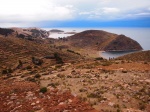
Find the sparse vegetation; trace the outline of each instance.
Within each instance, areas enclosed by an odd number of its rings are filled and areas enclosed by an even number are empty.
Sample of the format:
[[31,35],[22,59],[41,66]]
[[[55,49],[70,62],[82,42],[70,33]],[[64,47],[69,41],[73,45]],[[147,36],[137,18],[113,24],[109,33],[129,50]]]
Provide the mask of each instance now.
[[41,93],[46,93],[47,91],[47,87],[42,87],[40,90]]
[[80,55],[80,53],[78,53],[72,50],[67,49],[67,51],[75,54]]
[[32,60],[33,64],[40,66],[43,62],[43,60],[38,58],[32,57]]
[[113,63],[110,61],[104,61],[102,64],[102,66],[109,66]]
[[[0,94],[3,98],[0,98],[0,110],[7,107],[9,111],[18,106],[23,105],[20,107],[13,111],[23,111],[21,109],[28,109],[28,107],[34,107],[26,111],[29,111],[35,109],[39,110],[43,108],[43,111],[50,111],[60,107],[64,109],[61,110],[75,111],[87,110],[92,110],[93,108],[107,112],[119,112],[126,111],[132,109],[146,111],[148,105],[150,94],[149,87],[149,75],[150,71],[148,58],[139,62],[130,61],[127,59],[111,59],[107,60],[100,57],[94,55],[95,51],[97,46],[89,47],[93,43],[100,46],[99,48],[104,48],[109,42],[104,43],[104,45],[100,47],[101,42],[98,42],[101,38],[106,39],[109,37],[113,40],[107,40],[112,41],[116,38],[114,34],[112,39],[109,33],[107,38],[103,37],[104,31],[100,32],[102,37],[99,39],[99,31],[91,37],[92,31],[84,36],[88,39],[92,38],[92,40],[82,44],[78,42],[78,39],[69,44],[70,40],[66,38],[56,39],[44,39],[36,38],[36,30],[32,30],[34,31],[34,38],[30,37],[29,39],[26,35],[24,39],[10,37],[12,38],[4,38],[0,36],[1,43],[0,46],[0,67],[1,71],[0,84]],[[80,39],[80,35],[76,37]],[[114,43],[118,45],[118,41]],[[11,101],[13,101],[13,105],[11,105]],[[4,103],[8,106],[3,106]],[[77,53],[78,50],[81,54]],[[32,41],[28,41],[31,38]],[[44,110],[46,109],[52,109],[50,110]],[[117,49],[116,45],[114,48]],[[65,42],[65,45],[62,43]],[[147,57],[147,55],[143,55]],[[85,56],[84,58],[81,56]],[[108,47],[112,48],[111,46]]]
[[14,71],[10,68],[7,68],[2,70],[2,74],[8,74],[13,72]]
[[33,77],[38,78],[42,77],[40,76],[42,75],[37,74]]
[[63,64],[64,63],[62,59],[59,55],[58,53],[54,53],[54,56],[56,60],[57,64]]
[[105,60],[101,57],[97,57],[99,58],[95,58],[95,60]]
[[60,84],[57,82],[55,83],[51,83],[47,85],[50,86],[54,88],[55,88]]

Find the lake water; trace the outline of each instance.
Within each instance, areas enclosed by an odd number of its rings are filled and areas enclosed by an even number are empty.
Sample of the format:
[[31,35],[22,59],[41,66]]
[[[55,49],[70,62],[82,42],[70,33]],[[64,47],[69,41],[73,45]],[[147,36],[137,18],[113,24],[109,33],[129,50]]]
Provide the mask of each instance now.
[[[102,30],[113,33],[118,34],[122,34],[126,35],[126,36],[131,38],[135,40],[142,46],[144,50],[150,50],[150,28],[109,28],[103,27],[105,28],[55,28],[56,29],[63,30],[65,32],[78,32],[76,33],[86,30]],[[102,56],[108,59],[109,57],[112,58],[114,57],[115,58],[119,56],[121,56],[132,52],[103,52],[105,53],[101,53]],[[50,37],[55,38],[62,37],[66,37],[74,34],[63,34],[65,33],[60,34],[56,33],[52,33],[50,36]],[[52,28],[44,28],[45,30],[49,30],[54,29]]]

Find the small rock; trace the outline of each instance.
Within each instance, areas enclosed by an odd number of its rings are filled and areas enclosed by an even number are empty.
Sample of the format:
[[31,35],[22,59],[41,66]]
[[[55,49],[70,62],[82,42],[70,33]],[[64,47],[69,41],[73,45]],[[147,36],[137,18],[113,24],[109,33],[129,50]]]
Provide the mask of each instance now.
[[33,97],[32,99],[37,99],[37,97]]
[[110,102],[109,101],[108,106],[112,106],[110,107],[114,106],[114,103]]
[[8,105],[13,104],[13,101],[11,101],[6,104]]
[[57,105],[64,105],[64,102],[61,102]]
[[32,106],[36,105],[34,104],[36,103],[31,103]]
[[70,99],[67,101],[70,103],[73,101]]
[[16,105],[19,105],[20,103],[21,102],[17,102]]
[[122,101],[127,103],[129,101],[126,99],[122,99],[124,100]]
[[45,112],[43,108],[41,109],[35,112]]
[[150,83],[150,79],[146,79],[145,82]]
[[36,110],[41,110],[41,108],[39,105],[37,106],[32,107]]
[[65,110],[62,112],[69,112],[69,110]]
[[40,103],[40,101],[36,101],[36,103]]
[[10,99],[13,100],[17,99],[17,96],[11,96]]

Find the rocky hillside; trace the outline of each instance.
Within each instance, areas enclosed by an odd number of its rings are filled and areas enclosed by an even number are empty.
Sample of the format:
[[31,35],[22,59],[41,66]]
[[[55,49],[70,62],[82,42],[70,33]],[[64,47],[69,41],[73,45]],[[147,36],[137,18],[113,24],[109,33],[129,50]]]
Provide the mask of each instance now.
[[69,45],[72,46],[82,48],[92,48],[98,50],[110,51],[114,51],[118,50],[120,51],[137,50],[142,50],[142,48],[139,43],[134,40],[133,40],[130,38],[123,35],[119,35],[103,31],[99,30],[86,30],[88,31],[84,31],[80,33],[78,33],[74,35],[67,38]]
[[46,41],[40,41],[40,43],[35,41],[31,41],[27,39],[18,38],[11,36],[3,37],[5,36],[0,36],[0,69],[6,68],[10,67],[11,69],[13,67],[14,69],[16,62],[17,64],[19,60],[26,62],[31,62],[31,58],[34,57],[40,58],[41,59],[46,62],[49,62],[49,64],[53,64],[55,63],[54,59],[54,55],[55,55],[56,61],[69,61],[78,59],[81,56],[79,55],[65,51],[63,51],[54,46],[49,43],[46,43],[47,39]]
[[150,61],[150,51],[140,51],[142,52],[138,52],[125,55],[118,58],[118,59],[125,60],[139,61],[146,61],[144,62]]
[[12,35],[17,37],[20,38],[25,38],[31,40],[35,38],[48,38],[49,36],[49,32],[45,30],[38,28],[23,28],[25,29],[21,28],[0,28],[0,35],[9,36],[7,35],[11,36],[12,36]]
[[[149,77],[150,71],[150,51],[138,52],[134,54],[127,55],[125,58],[105,60],[105,59],[98,57],[89,58],[90,56],[86,53],[93,54],[99,50],[138,50],[142,49],[137,42],[123,35],[118,35],[110,33],[104,31],[92,30],[82,32],[70,37],[66,38],[53,39],[41,37],[41,31],[22,29],[13,28],[9,29],[0,29],[0,100],[0,112],[130,112],[150,112],[150,103],[149,105],[150,98],[149,94],[150,92],[150,81]],[[20,34],[30,35],[31,38],[27,36],[23,37],[19,37]],[[136,60],[134,61],[126,61],[125,59]],[[36,36],[31,32],[35,32]],[[83,52],[86,54],[83,56]]]

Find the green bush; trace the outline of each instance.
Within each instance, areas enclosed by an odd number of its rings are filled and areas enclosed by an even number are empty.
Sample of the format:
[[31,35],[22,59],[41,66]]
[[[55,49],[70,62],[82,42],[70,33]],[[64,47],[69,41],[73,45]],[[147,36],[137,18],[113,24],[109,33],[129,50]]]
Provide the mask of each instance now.
[[32,63],[39,66],[42,65],[43,61],[43,60],[38,58],[32,57]]
[[35,78],[29,77],[25,79],[28,81],[35,82],[36,82]]
[[28,70],[32,69],[33,68],[29,65],[25,68]]
[[42,87],[40,90],[40,92],[45,93],[47,92],[47,87]]
[[63,62],[61,57],[60,57],[58,53],[54,53],[54,56],[56,60],[57,64],[63,64],[65,62]]
[[7,74],[7,69],[3,69],[5,70],[2,70],[2,74]]
[[33,77],[38,78],[42,77],[40,76],[42,75],[37,74]]
[[97,57],[99,58],[95,58],[95,60],[103,60],[103,58],[101,57]]
[[79,55],[81,54],[74,51],[67,49],[67,51],[75,54]]
[[91,93],[87,95],[87,97],[92,98],[99,98],[100,96],[99,95],[94,93]]
[[60,84],[58,83],[51,83],[47,85],[50,86],[54,88],[55,88]]
[[14,71],[10,68],[8,68],[3,70],[2,69],[2,74],[6,74],[11,73]]

